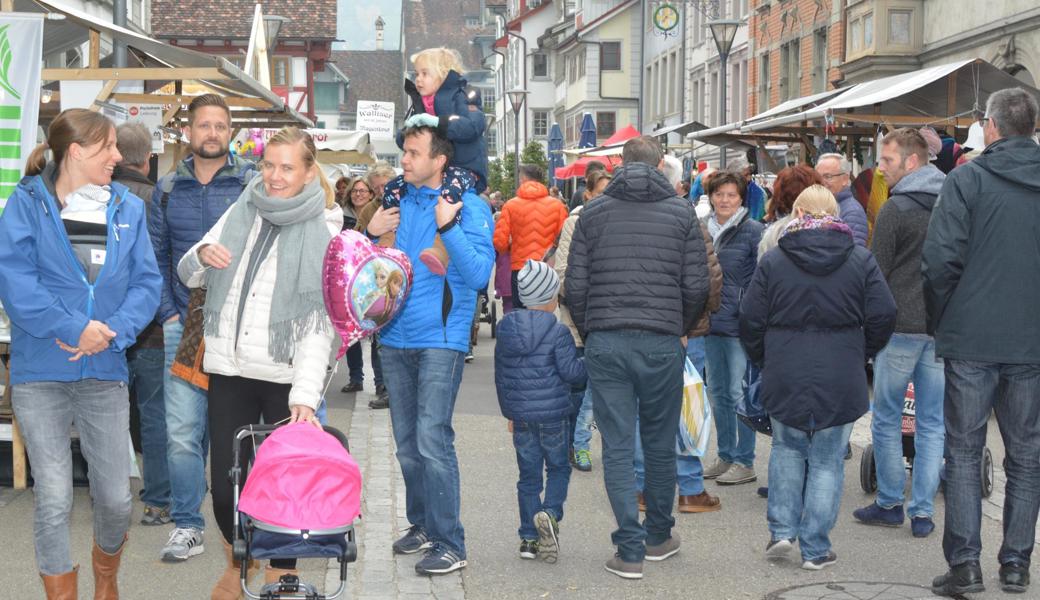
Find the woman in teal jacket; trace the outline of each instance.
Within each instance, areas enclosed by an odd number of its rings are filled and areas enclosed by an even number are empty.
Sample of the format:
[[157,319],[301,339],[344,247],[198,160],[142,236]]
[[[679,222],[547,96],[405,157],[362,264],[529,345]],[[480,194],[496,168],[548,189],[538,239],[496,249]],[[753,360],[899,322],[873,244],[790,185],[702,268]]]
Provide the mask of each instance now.
[[[129,482],[129,407],[125,351],[155,316],[159,301],[161,279],[148,235],[144,203],[120,184],[110,182],[113,168],[120,161],[114,125],[102,114],[75,108],[60,114],[49,127],[47,141],[29,156],[26,173],[0,215],[0,296],[12,322],[11,363],[12,402],[33,469],[35,502],[34,529],[36,560],[48,598],[76,598],[76,570],[70,557],[69,524],[72,500],[70,429],[74,422],[84,455],[90,465],[89,480],[94,512],[93,568],[96,598],[117,598],[116,576],[132,510]],[[48,148],[53,154],[52,162],[45,159]]]

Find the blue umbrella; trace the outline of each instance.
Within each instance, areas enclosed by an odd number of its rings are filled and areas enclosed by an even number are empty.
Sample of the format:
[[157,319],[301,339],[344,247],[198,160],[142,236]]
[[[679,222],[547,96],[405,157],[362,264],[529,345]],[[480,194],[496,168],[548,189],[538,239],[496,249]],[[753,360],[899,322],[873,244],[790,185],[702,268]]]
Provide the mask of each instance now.
[[547,148],[549,163],[549,172],[554,185],[558,187],[562,186],[561,182],[555,176],[556,169],[564,166],[564,159],[562,153],[564,141],[561,129],[558,123],[553,123],[548,138],[548,143]]
[[584,113],[580,129],[579,148],[591,148],[596,146],[596,126],[591,113]]

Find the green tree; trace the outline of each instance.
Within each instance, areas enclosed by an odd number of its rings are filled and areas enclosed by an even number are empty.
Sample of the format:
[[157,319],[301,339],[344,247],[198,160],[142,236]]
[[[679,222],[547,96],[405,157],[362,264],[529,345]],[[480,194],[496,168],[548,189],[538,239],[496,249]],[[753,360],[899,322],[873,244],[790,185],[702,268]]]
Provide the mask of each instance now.
[[503,177],[502,164],[500,159],[494,159],[489,161],[488,166],[487,180],[488,190],[489,193],[501,189]]
[[501,160],[501,168],[502,176],[500,185],[497,189],[503,194],[503,198],[507,200],[515,196],[515,154],[511,153],[506,153]]
[[521,164],[533,164],[538,166],[544,171],[548,166],[548,160],[542,144],[536,141],[530,141],[523,149],[521,153]]

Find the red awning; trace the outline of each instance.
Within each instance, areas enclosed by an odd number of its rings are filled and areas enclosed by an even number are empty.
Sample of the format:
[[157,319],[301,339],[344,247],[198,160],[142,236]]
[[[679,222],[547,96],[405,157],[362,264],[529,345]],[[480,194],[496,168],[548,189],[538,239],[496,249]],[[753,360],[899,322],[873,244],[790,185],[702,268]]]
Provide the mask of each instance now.
[[632,126],[630,124],[624,128],[617,131],[600,145],[603,146],[609,146],[625,142],[641,135],[639,131]]
[[504,35],[496,40],[492,46],[497,49],[498,48],[504,48],[508,47],[508,36]]
[[612,156],[608,157],[583,157],[572,163],[563,167],[557,168],[554,175],[556,178],[563,179],[575,177],[584,177],[587,165],[594,160],[605,164],[609,173],[617,166],[621,165],[620,157]]

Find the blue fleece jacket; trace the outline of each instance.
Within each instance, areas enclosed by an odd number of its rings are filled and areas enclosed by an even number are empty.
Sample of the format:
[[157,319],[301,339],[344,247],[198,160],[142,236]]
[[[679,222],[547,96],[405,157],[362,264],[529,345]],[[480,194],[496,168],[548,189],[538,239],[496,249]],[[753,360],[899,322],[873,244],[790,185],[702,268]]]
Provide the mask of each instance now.
[[487,287],[495,257],[492,241],[493,221],[488,205],[471,190],[464,193],[461,222],[453,225],[440,236],[450,258],[446,276],[435,275],[419,259],[419,254],[433,244],[436,233],[435,211],[440,191],[427,187],[417,188],[407,183],[400,200],[400,223],[396,235],[395,247],[406,253],[413,267],[413,279],[410,292],[400,312],[380,333],[380,344],[395,348],[442,348],[467,352],[478,290]]
[[[121,184],[111,183],[112,196],[106,213],[107,233],[104,264],[93,284],[89,283],[83,267],[75,255],[60,216],[60,209],[52,191],[40,175],[23,178],[9,199],[0,219],[0,296],[12,323],[11,383],[16,384],[38,381],[58,381],[67,382],[89,379],[128,381],[125,349],[133,345],[139,332],[153,320],[159,303],[161,281],[147,229],[145,204]],[[90,320],[102,321],[117,334],[105,351],[70,362],[71,355],[59,347],[56,339],[75,348],[82,332]]]
[[508,419],[537,423],[565,419],[576,410],[571,401],[571,386],[586,382],[586,371],[583,361],[578,357],[574,340],[568,329],[557,320],[554,314],[540,311],[520,309],[505,316],[499,325],[495,351],[495,381],[498,399],[503,415]]

